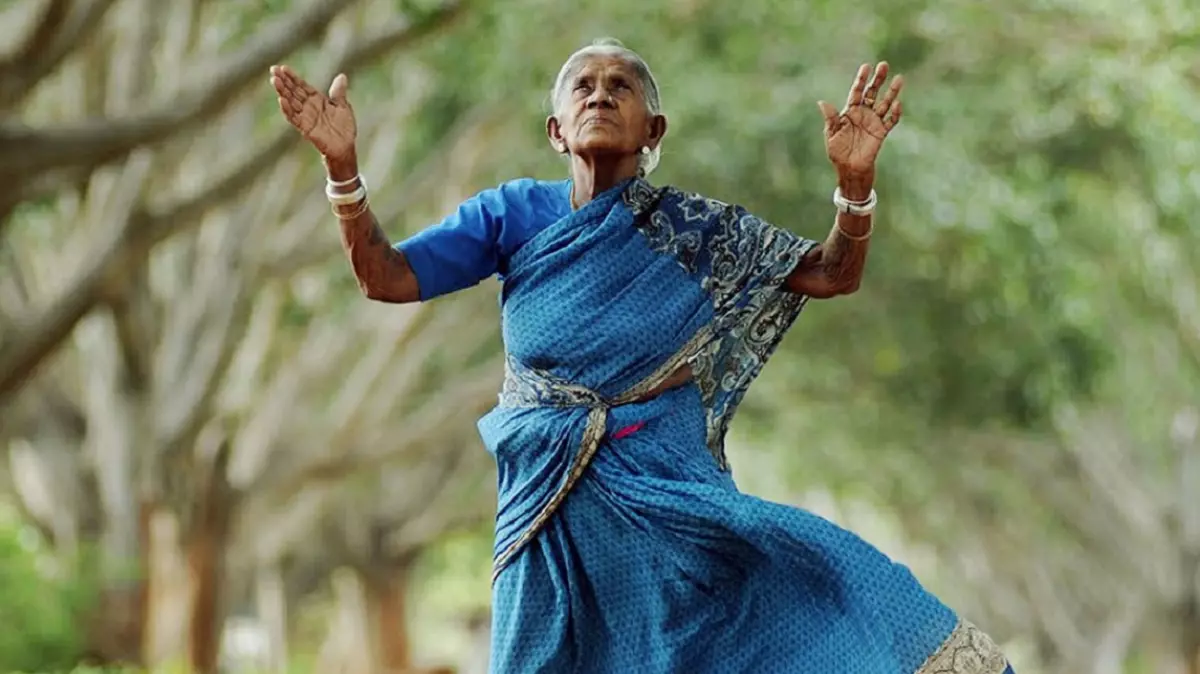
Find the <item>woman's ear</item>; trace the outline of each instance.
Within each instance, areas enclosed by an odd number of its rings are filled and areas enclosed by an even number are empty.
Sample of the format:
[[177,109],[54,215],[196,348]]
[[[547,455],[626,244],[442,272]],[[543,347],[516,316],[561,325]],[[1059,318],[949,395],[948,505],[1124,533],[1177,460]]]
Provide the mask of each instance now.
[[656,115],[651,118],[649,131],[647,139],[647,144],[653,149],[658,147],[667,131],[668,125],[665,115]]
[[546,123],[546,132],[548,140],[557,153],[563,154],[567,153],[568,149],[566,141],[561,132],[561,127],[556,117],[552,115],[547,118]]

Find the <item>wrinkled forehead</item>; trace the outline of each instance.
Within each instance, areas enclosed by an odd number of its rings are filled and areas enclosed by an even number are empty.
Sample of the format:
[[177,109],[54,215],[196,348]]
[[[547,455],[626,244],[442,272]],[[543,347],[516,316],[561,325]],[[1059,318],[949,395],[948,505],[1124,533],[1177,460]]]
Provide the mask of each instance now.
[[638,80],[638,73],[633,63],[627,57],[617,54],[595,53],[581,54],[571,65],[566,74],[568,79],[574,80],[583,78],[608,77],[622,77],[632,80]]

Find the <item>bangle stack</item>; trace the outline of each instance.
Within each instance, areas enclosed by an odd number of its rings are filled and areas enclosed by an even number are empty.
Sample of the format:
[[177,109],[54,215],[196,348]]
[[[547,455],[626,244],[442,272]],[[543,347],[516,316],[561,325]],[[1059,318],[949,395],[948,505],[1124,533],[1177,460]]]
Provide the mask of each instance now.
[[[873,188],[867,199],[862,201],[852,201],[845,198],[839,186],[835,191],[833,197],[833,202],[839,213],[844,213],[855,216],[864,217],[872,215],[877,204],[877,194]],[[852,235],[843,229],[839,221],[836,226],[839,233],[846,238],[856,241],[861,241],[870,238],[873,228],[873,222],[870,223],[866,232],[860,235]]]
[[[325,193],[331,205],[331,210],[340,220],[352,220],[360,216],[369,209],[369,201],[367,197],[367,184],[360,173],[353,178],[345,181],[335,181],[331,178],[327,178],[326,182]],[[357,205],[353,212],[348,213],[341,211],[339,207]],[[356,184],[355,189],[349,192],[339,192],[338,189],[343,189]]]

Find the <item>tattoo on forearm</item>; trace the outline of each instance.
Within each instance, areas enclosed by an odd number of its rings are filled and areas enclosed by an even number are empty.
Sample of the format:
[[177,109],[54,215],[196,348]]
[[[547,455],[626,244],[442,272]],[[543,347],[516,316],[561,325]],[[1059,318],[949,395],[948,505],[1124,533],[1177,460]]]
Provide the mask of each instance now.
[[822,247],[821,269],[837,293],[852,292],[857,289],[864,270],[870,239],[855,240],[845,235],[843,229],[850,232],[868,231],[870,216],[857,216],[839,213],[837,222]]
[[360,287],[367,296],[376,300],[395,303],[413,302],[419,300],[419,292],[415,276],[403,254],[392,246],[373,213],[368,209],[357,217],[341,221],[341,229],[343,246]]

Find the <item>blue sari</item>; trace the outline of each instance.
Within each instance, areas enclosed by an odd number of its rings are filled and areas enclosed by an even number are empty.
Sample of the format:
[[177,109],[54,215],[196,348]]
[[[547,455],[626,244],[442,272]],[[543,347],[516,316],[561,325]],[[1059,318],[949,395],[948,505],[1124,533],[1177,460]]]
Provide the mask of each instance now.
[[[846,530],[803,510],[762,500],[738,491],[725,458],[723,438],[740,401],[808,299],[784,290],[784,281],[816,243],[775,227],[734,206],[633,179],[607,191],[582,208],[529,231],[488,219],[489,233],[475,235],[490,262],[452,286],[438,285],[435,234],[423,235],[425,246],[405,242],[425,295],[442,294],[492,270],[503,275],[502,311],[507,367],[499,405],[479,422],[480,435],[497,462],[499,486],[493,583],[492,673],[500,674],[633,672],[875,674],[1002,674],[1009,665],[991,639],[923,589],[910,572]],[[643,401],[683,364],[691,367],[693,381]],[[474,231],[459,219],[442,230]],[[449,251],[441,256],[445,267],[454,268]]]

